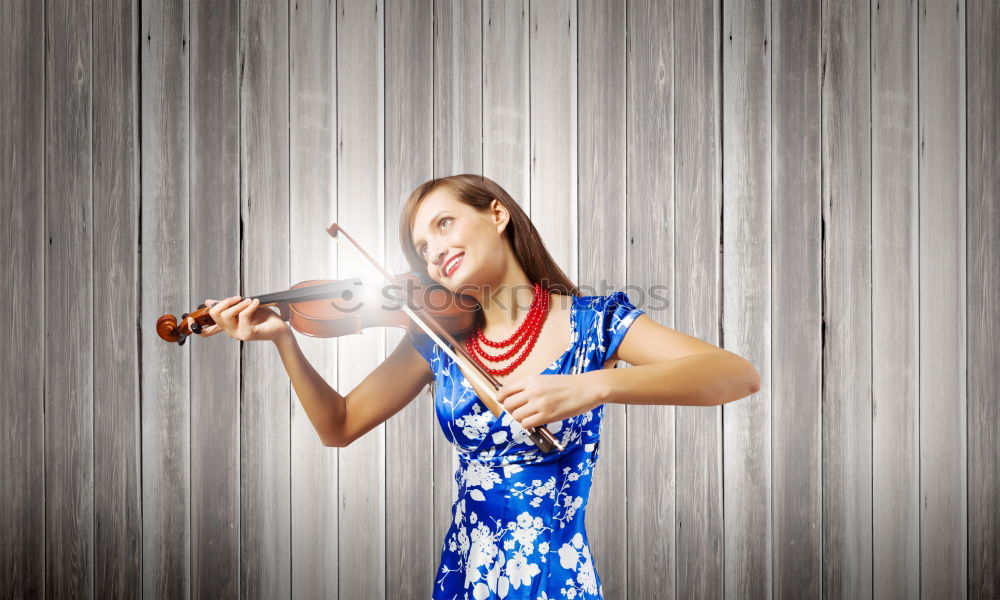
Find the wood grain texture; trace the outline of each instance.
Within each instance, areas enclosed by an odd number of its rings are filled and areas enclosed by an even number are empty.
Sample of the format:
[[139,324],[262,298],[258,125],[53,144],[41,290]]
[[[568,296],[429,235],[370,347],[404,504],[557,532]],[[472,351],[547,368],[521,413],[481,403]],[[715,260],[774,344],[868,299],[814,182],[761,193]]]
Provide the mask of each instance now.
[[821,119],[820,90],[821,0],[776,0],[772,5],[773,48],[771,77],[772,87],[772,174],[777,185],[772,188],[771,251],[772,312],[784,318],[772,318],[772,517],[774,595],[781,597],[819,597],[821,564],[821,487],[822,317],[822,290]]
[[[186,308],[190,311],[208,299],[218,300],[240,293],[240,191],[239,0],[192,0],[190,4],[190,67],[188,80],[190,148],[190,270],[191,292]],[[182,350],[192,355],[191,386],[191,593],[195,596],[215,597],[238,596],[240,588],[240,418],[239,343],[224,334],[206,340],[194,339]]]
[[[965,145],[960,126],[965,112],[964,37],[964,2],[918,1],[918,166],[919,196],[918,221],[919,293],[918,325],[920,330],[918,355],[920,467],[920,592],[922,597],[945,597],[967,589],[968,546],[967,523],[968,499],[967,487],[966,316],[966,234]],[[953,348],[951,352],[941,353],[941,348]]]
[[530,104],[528,71],[529,57],[528,0],[513,1],[505,0],[484,0],[482,20],[483,41],[482,128],[483,173],[501,185],[527,213],[530,206],[530,146],[529,142]]
[[[380,0],[359,2],[340,0],[337,6],[336,58],[337,70],[337,220],[376,260],[385,261],[384,195],[382,176],[384,163],[381,77],[376,76],[383,67],[384,4]],[[385,425],[380,425],[348,447],[339,449],[339,597],[344,598],[381,598],[386,596],[385,467]],[[338,378],[341,390],[348,392],[379,364],[385,350],[383,334],[365,334],[338,338],[339,355]],[[337,271],[339,277],[357,276],[370,273],[370,266],[363,263],[358,253],[340,244]]]
[[529,216],[545,243],[546,248],[556,262],[569,277],[573,278],[577,272],[576,227],[566,227],[567,223],[576,223],[577,164],[575,158],[577,138],[576,89],[576,3],[571,0],[554,0],[550,2],[531,2],[528,10],[529,42],[530,195]]
[[93,215],[100,232],[114,232],[114,236],[99,234],[93,237],[94,307],[121,307],[118,319],[108,320],[95,309],[92,329],[103,333],[93,338],[95,366],[101,371],[94,381],[94,595],[98,597],[133,597],[141,594],[141,455],[139,377],[139,338],[135,326],[138,308],[140,265],[138,260],[139,166],[138,2],[134,0],[99,0],[94,4],[93,39],[92,147],[93,151]]
[[6,217],[0,220],[0,252],[5,258],[0,264],[0,274],[6,290],[0,297],[0,310],[10,316],[28,306],[36,307],[31,318],[10,319],[0,350],[0,377],[5,383],[0,442],[0,529],[0,597],[44,597],[46,590],[45,438],[46,414],[46,330],[45,311],[36,309],[46,304],[46,258],[50,247],[47,242],[46,207],[45,134],[47,111],[44,37],[36,33],[46,30],[45,5],[31,0],[0,2],[0,83],[0,152],[0,204]]
[[996,341],[1000,335],[1000,239],[1000,126],[1000,72],[996,67],[1000,60],[1000,4],[982,0],[970,0],[967,4],[967,95],[967,242],[968,420],[968,594],[970,598],[988,599],[1000,596],[1000,473],[1000,403],[1000,376],[996,367],[1000,362],[1000,351]]
[[[675,199],[673,223],[675,246],[674,267],[677,284],[674,293],[674,328],[714,344],[722,344],[720,328],[722,302],[720,282],[722,259],[719,244],[722,214],[721,89],[721,7],[717,2],[676,2],[674,6],[674,177]],[[675,410],[676,514],[676,589],[678,598],[720,598],[723,594],[723,471],[722,408],[677,406]]]
[[872,594],[872,365],[872,212],[870,51],[870,7],[867,1],[823,4],[822,139],[823,205],[823,332],[822,493],[823,497],[822,532],[822,596],[834,598],[870,598]]
[[919,400],[916,373],[919,334],[917,318],[918,255],[916,250],[917,200],[916,129],[917,125],[916,12],[914,3],[881,2],[872,7],[871,62],[872,92],[872,220],[871,232],[872,259],[872,409],[873,597],[919,597]]
[[[240,37],[240,177],[240,295],[249,296],[286,288],[289,280],[289,148],[288,6],[286,1],[260,3],[245,1],[239,7]],[[291,386],[271,343],[241,343],[240,500],[240,595],[251,598],[287,597],[291,591],[291,486],[290,482]]]
[[[674,108],[674,37],[673,2],[635,0],[627,5],[626,125],[627,129],[626,264],[627,293],[637,306],[642,305],[648,316],[669,327],[674,321],[675,279]],[[627,406],[627,455],[628,581],[627,598],[671,598],[676,596],[676,539],[675,406]],[[644,298],[656,285],[660,299]]]
[[46,28],[51,36],[46,58],[46,198],[59,198],[59,202],[45,212],[46,236],[51,240],[45,262],[45,321],[48,331],[59,331],[60,342],[45,345],[45,480],[46,594],[59,597],[93,590],[94,580],[94,423],[94,359],[91,329],[94,290],[93,247],[92,51],[91,2],[54,2],[46,7]]
[[[626,236],[625,217],[626,188],[625,103],[625,4],[624,0],[608,3],[578,3],[578,148],[579,198],[578,202],[579,272],[576,282],[584,295],[604,294],[624,285]],[[596,571],[601,580],[604,595],[609,598],[621,598],[627,595],[627,549],[626,492],[626,435],[624,406],[608,402],[604,408],[599,454],[586,511],[586,526]]]
[[[336,148],[337,102],[336,92],[337,70],[336,5],[325,0],[300,0],[291,3],[289,15],[289,242],[289,286],[310,279],[336,279],[337,242],[326,234],[325,228],[337,220],[337,171]],[[337,598],[339,583],[339,450],[324,445],[293,389],[291,425],[291,595],[312,598]],[[336,340],[297,335],[298,344],[311,364],[335,390],[345,396],[349,391],[340,388],[337,367],[338,357]]]
[[772,220],[771,137],[771,3],[766,0],[726,0],[723,5],[723,213],[722,250],[724,254],[722,278],[723,307],[722,338],[725,348],[748,359],[759,372],[762,382],[760,393],[723,407],[724,471],[724,596],[731,598],[772,596],[772,428],[771,343],[772,327],[771,224]]
[[[433,41],[426,33],[433,30],[433,1],[422,0],[418,2],[391,2],[386,4],[385,41],[385,232],[386,264],[392,265],[392,272],[409,270],[399,244],[399,217],[403,204],[417,184],[432,177],[434,144]],[[441,486],[441,499],[450,498],[451,476],[437,482],[434,477],[434,439],[442,439],[429,385],[405,408],[386,423],[386,588],[388,597],[428,598],[434,585],[444,533],[435,536],[435,522],[450,523],[450,510],[438,510],[434,503],[435,490]],[[403,338],[403,331],[392,327],[386,334],[386,348],[395,348]]]
[[[195,338],[180,348],[155,336],[155,318],[235,294],[254,296],[308,279],[360,276],[370,269],[323,230],[338,221],[391,269],[406,268],[396,239],[400,206],[416,185],[434,176],[479,172],[499,182],[530,215],[554,258],[586,295],[622,289],[656,321],[744,356],[760,372],[763,389],[742,401],[720,407],[609,406],[586,520],[595,563],[607,598],[796,597],[995,597],[1000,589],[1000,438],[997,365],[1000,159],[1000,8],[985,0],[672,0],[415,0],[38,0],[8,0],[0,4],[0,269],[9,324],[0,367],[5,386],[0,437],[0,597],[427,597],[433,588],[456,489],[457,454],[441,433],[429,389],[393,418],[343,450],[325,447],[287,380],[273,345]],[[348,394],[399,342],[403,332],[385,329],[335,340],[297,336],[311,364],[339,393]]]
[[178,0],[171,2],[143,2],[140,8],[141,138],[141,308],[140,317],[142,369],[142,594],[182,597],[190,591],[190,432],[190,358],[175,345],[155,341],[151,327],[162,313],[187,311],[191,300],[188,288],[189,234],[186,224],[189,220],[189,108],[187,86],[189,75],[188,1]]

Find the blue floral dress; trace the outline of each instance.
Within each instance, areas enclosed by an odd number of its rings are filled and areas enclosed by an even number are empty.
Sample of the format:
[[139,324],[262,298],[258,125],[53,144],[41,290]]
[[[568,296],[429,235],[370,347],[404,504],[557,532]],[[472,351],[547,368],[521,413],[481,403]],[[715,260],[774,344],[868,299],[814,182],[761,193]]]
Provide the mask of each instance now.
[[[428,360],[435,375],[435,408],[446,439],[458,448],[459,467],[455,475],[459,493],[452,507],[452,522],[446,534],[432,597],[436,599],[543,599],[566,598],[581,600],[603,597],[585,529],[585,510],[598,450],[603,407],[547,425],[566,449],[546,454],[539,451],[522,427],[505,412],[496,418],[479,399],[456,363],[425,334],[410,334],[416,349]],[[570,347],[541,374],[573,374],[600,369],[619,346],[629,326],[643,311],[635,307],[623,291],[604,296],[584,296],[572,298]]]

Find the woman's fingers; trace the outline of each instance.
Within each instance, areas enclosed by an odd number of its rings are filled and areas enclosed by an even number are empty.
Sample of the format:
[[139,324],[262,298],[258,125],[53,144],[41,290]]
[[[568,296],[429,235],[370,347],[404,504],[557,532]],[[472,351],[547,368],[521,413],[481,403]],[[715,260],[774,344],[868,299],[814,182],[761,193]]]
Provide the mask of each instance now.
[[528,394],[521,392],[516,392],[508,395],[501,400],[502,405],[508,412],[512,412],[525,404],[529,398]]
[[214,324],[207,327],[202,327],[200,335],[204,337],[209,337],[218,333],[222,331],[222,330],[218,324]]
[[231,305],[240,296],[234,296],[213,303],[209,308],[209,314],[217,321],[221,311]]
[[221,314],[228,318],[232,318],[244,308],[250,301],[249,297],[233,304],[227,308],[224,308],[221,312]]
[[248,302],[248,298],[237,302],[234,300],[228,302],[228,307],[224,308],[220,311],[220,317],[217,321],[222,328],[232,337],[238,339],[242,339],[238,332],[239,324],[237,321],[237,315],[244,307]]
[[235,313],[234,308],[239,302],[239,296],[235,296],[221,301],[214,308],[214,314],[219,315],[215,320],[226,329],[225,322]]
[[252,318],[253,313],[258,305],[258,300],[247,298],[237,306],[246,305],[238,314],[238,321],[237,325],[242,339],[248,338],[253,331]]
[[530,403],[524,403],[519,408],[512,410],[508,410],[515,421],[522,422],[526,418],[538,412],[537,407]]
[[242,297],[238,296],[233,296],[214,303],[209,309],[209,313],[218,328],[215,332],[219,330],[228,332],[232,330],[234,326],[232,322],[233,314],[232,310],[237,301]]

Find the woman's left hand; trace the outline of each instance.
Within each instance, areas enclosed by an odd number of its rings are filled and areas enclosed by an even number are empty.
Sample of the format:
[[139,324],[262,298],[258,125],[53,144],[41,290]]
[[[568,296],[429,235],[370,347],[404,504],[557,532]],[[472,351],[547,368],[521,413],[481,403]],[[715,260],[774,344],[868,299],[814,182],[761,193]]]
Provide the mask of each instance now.
[[586,377],[591,373],[568,375],[532,375],[503,385],[497,394],[497,399],[516,421],[525,429],[536,427],[588,412],[602,403],[599,387]]

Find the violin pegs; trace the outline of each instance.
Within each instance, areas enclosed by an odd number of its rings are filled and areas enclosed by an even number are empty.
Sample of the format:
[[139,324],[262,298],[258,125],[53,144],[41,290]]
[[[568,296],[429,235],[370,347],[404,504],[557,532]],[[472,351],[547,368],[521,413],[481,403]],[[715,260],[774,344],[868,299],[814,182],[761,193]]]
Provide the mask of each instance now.
[[203,303],[196,308],[201,309],[207,308],[205,304]]
[[189,313],[185,313],[181,315],[180,320],[180,321],[184,321],[189,315]]
[[187,338],[186,334],[181,333],[180,335],[179,333],[178,345],[183,346]]
[[202,328],[200,324],[196,321],[192,321],[190,328],[195,334],[201,334],[202,330]]

